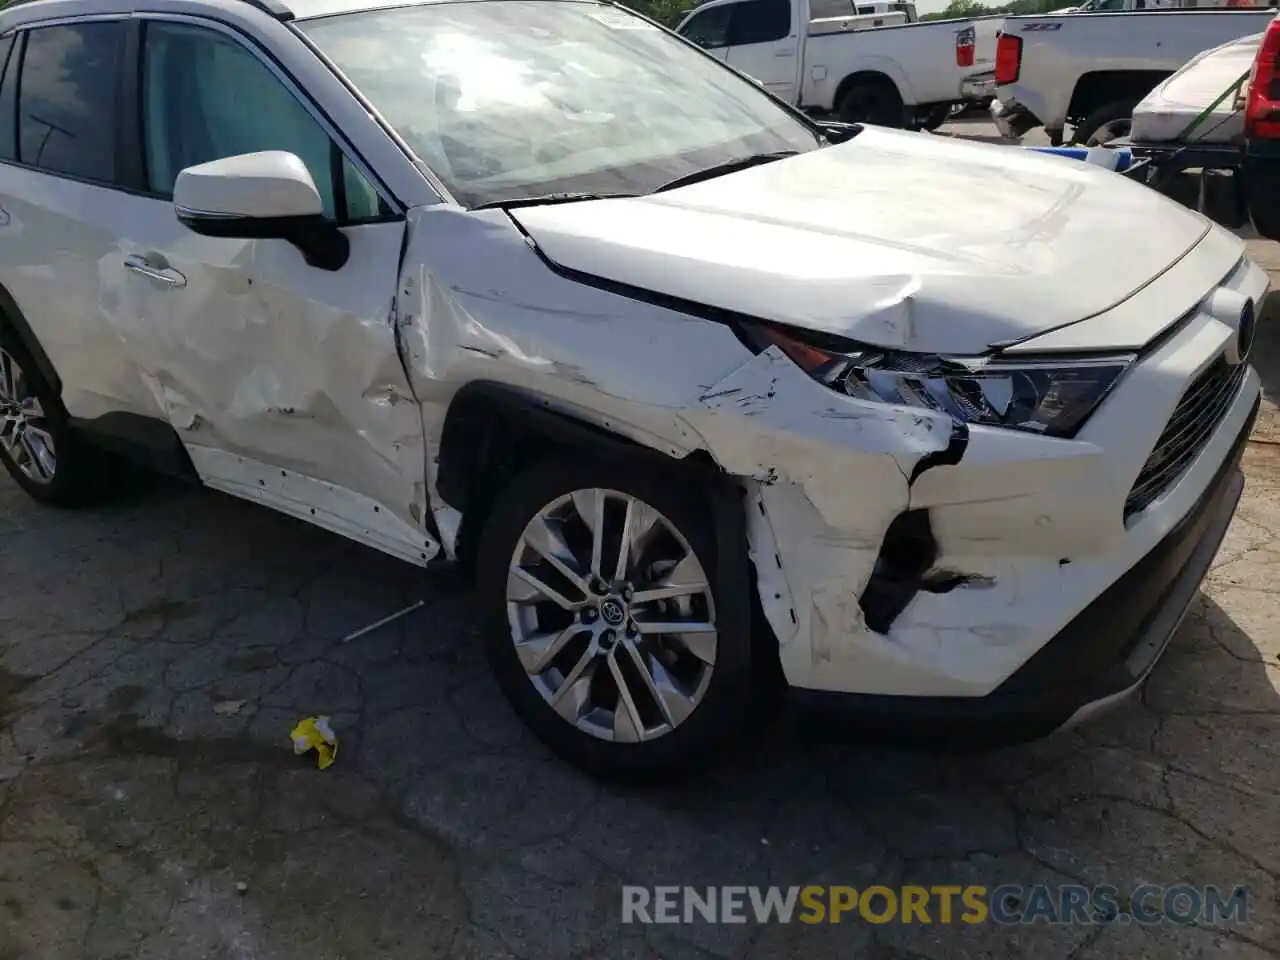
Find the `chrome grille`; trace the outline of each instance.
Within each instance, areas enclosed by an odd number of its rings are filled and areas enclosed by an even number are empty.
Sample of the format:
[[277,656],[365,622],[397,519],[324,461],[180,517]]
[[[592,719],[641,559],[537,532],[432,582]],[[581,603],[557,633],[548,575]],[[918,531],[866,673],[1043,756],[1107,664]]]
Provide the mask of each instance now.
[[1173,484],[1188,468],[1224,417],[1239,389],[1248,368],[1246,361],[1232,366],[1221,355],[1195,379],[1183,395],[1138,476],[1126,499],[1124,515],[1126,519],[1143,510]]

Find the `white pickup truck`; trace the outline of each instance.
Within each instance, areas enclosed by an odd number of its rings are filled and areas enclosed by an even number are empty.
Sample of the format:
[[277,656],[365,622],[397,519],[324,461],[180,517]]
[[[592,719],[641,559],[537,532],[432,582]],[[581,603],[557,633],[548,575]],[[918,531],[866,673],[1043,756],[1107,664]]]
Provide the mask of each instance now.
[[1103,12],[1119,12],[1149,10],[1232,8],[1250,8],[1268,6],[1263,0],[1085,0],[1080,5],[1047,11],[1051,15],[1070,13]]
[[1098,142],[1100,132],[1122,133],[1139,101],[1200,51],[1263,30],[1275,12],[1261,7],[1249,9],[1158,9],[1108,13],[1077,13],[1006,18],[996,45],[996,98],[991,107],[992,118],[1004,136],[1016,139],[1037,126],[1043,126],[1055,146],[1063,142],[1067,125],[1073,126],[1072,143]]
[[[933,128],[945,119],[951,105],[965,98],[960,89],[969,75],[991,67],[994,51],[965,49],[964,58],[970,65],[961,66],[962,33],[969,44],[974,35],[972,19],[916,22],[913,3],[886,3],[884,12],[860,13],[861,4],[847,0],[712,0],[691,12],[676,28],[677,32],[760,84],[776,96],[815,115],[834,115],[846,122],[863,121],[891,127]],[[994,46],[993,31],[978,31],[977,44]]]

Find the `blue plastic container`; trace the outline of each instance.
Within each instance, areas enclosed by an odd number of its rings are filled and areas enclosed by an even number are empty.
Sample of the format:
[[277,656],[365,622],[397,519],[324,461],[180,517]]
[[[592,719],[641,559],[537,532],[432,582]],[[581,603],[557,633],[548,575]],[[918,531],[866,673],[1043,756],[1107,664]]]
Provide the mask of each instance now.
[[[1037,146],[1023,148],[1038,152],[1042,152],[1065,157],[1081,161],[1086,161],[1090,148],[1084,147],[1041,147]],[[1115,155],[1117,160],[1116,172],[1122,172],[1128,169],[1133,161],[1131,151],[1127,149],[1116,149],[1109,152]]]

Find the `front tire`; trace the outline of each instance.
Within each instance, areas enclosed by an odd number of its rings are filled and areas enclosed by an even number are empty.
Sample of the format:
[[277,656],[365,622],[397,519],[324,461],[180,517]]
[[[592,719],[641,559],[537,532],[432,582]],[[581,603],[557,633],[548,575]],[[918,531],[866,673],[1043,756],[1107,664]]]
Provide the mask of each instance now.
[[643,464],[565,457],[540,462],[517,476],[488,519],[479,545],[478,598],[489,620],[485,646],[498,683],[517,714],[555,752],[589,773],[609,780],[656,781],[681,775],[708,764],[733,741],[756,710],[761,683],[751,649],[751,589],[741,570],[722,571],[712,514],[696,485]]
[[105,456],[90,448],[71,430],[67,414],[57,394],[42,374],[24,345],[9,326],[0,319],[0,460],[13,479],[33,498],[42,503],[59,507],[77,507],[92,502],[106,485],[107,462]]

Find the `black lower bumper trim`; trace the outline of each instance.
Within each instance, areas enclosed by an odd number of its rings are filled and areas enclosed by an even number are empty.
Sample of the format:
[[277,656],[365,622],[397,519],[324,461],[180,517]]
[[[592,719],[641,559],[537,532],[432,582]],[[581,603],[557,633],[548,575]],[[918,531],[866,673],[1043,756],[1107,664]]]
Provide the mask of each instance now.
[[1172,531],[993,692],[983,697],[919,697],[872,695],[793,689],[787,693],[794,706],[824,715],[826,722],[848,720],[883,739],[908,745],[960,748],[982,748],[1028,741],[1048,735],[1089,705],[1120,695],[1140,683],[1159,657],[1197,593],[1231,521],[1243,488],[1240,460],[1258,410],[1258,402],[1211,483],[1194,506]]

